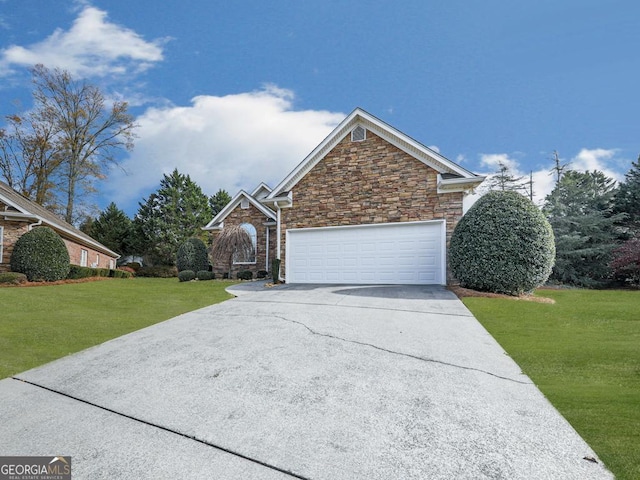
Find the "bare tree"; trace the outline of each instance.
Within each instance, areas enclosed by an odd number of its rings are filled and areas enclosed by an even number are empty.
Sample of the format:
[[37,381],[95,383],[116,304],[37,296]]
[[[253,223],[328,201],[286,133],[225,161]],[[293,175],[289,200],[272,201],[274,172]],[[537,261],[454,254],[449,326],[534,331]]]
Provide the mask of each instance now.
[[228,275],[230,279],[232,275],[232,269],[235,258],[249,258],[253,253],[255,248],[251,237],[245,229],[239,225],[224,227],[222,231],[217,235],[213,242],[211,249],[211,256],[214,263],[217,259],[225,263],[228,267]]
[[526,188],[522,182],[523,178],[522,176],[515,176],[509,166],[501,160],[498,164],[498,170],[490,176],[486,182],[485,188],[489,190],[514,191],[522,190]]
[[554,167],[550,170],[549,175],[556,175],[556,185],[558,185],[564,172],[571,163],[569,162],[562,164],[559,157],[558,152],[554,149],[553,155],[554,163]]
[[74,209],[76,198],[96,179],[103,179],[108,165],[117,164],[115,152],[122,148],[131,150],[133,146],[135,124],[132,116],[128,114],[128,103],[116,100],[110,107],[106,106],[105,97],[97,86],[74,80],[68,71],[56,69],[51,70],[42,65],[36,65],[32,70],[34,89],[33,94],[40,122],[51,126],[54,134],[54,148],[61,162],[58,173],[62,181],[60,187],[66,197],[65,220],[71,223],[74,219]]

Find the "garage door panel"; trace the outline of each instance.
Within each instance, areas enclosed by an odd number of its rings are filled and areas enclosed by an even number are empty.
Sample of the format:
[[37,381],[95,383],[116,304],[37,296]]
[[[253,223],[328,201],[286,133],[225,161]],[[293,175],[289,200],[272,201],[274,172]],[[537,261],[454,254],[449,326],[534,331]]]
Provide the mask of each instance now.
[[444,283],[443,260],[443,222],[415,222],[417,223],[390,224],[355,227],[343,227],[288,230],[287,280],[291,283],[366,283],[439,284]]

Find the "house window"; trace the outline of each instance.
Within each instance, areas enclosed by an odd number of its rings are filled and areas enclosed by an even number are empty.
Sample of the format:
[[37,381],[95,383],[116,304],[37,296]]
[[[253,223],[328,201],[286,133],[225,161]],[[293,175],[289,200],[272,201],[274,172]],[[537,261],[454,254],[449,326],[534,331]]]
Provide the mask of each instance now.
[[357,126],[351,133],[351,141],[356,142],[366,140],[366,129],[361,126]]
[[114,269],[115,267],[115,263],[113,259],[110,259],[109,262],[109,269]]
[[234,264],[256,264],[257,244],[257,232],[255,227],[251,224],[247,223],[243,223],[241,226],[249,235],[251,239],[253,248],[251,252],[245,252],[244,254],[241,252],[237,252],[234,256]]
[[81,249],[81,253],[80,266],[85,267],[88,265],[88,251],[83,249]]
[[99,254],[96,254],[96,267],[99,268],[100,266],[100,258]]

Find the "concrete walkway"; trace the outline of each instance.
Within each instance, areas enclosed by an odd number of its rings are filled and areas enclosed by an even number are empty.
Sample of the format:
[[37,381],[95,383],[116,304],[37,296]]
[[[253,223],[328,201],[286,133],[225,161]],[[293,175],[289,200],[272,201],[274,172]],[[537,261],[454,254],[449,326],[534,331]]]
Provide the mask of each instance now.
[[235,286],[236,299],[186,314],[4,380],[0,381],[0,455],[72,455],[73,478],[330,479],[596,479],[613,478],[602,465],[584,459],[597,457],[454,295],[441,287],[363,286],[277,286],[269,289],[256,282]]

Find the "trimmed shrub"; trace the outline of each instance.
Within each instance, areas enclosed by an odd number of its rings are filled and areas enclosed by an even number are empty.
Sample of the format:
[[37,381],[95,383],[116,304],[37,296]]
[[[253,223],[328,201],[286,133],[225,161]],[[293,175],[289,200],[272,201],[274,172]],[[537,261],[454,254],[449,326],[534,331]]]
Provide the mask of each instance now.
[[214,273],[211,271],[206,270],[203,270],[196,272],[196,277],[198,280],[205,281],[214,279],[215,277]]
[[24,234],[16,241],[10,261],[12,271],[26,274],[29,281],[55,281],[65,279],[70,269],[70,260],[68,251],[62,238],[49,227],[38,227]]
[[480,198],[457,224],[450,241],[449,262],[452,274],[459,280],[462,286],[477,290],[515,295],[530,291],[546,282],[551,272],[555,258],[554,236],[551,226],[543,214],[530,200],[518,193],[510,191],[492,191]]
[[178,277],[178,272],[176,266],[159,265],[157,266],[146,266],[142,267],[136,272],[136,276],[141,277],[170,278]]
[[[136,270],[135,268],[128,266],[122,266],[115,269],[118,271],[123,271],[131,274],[130,277],[133,276],[135,276]],[[139,269],[140,267],[138,266],[137,268]],[[138,265],[140,264],[135,264]]]
[[111,269],[109,272],[109,277],[116,278],[131,278],[135,275],[134,274],[128,271],[120,269]]
[[94,273],[92,268],[75,265],[70,265],[70,269],[67,275],[66,279],[79,279],[88,278],[94,276]]
[[0,273],[0,284],[7,284],[18,285],[27,282],[27,277],[25,274],[16,272],[6,272],[4,273]]
[[257,278],[260,279],[264,279],[270,274],[265,270],[261,270],[257,272]]
[[237,278],[240,280],[252,280],[253,278],[253,274],[252,272],[248,270],[243,270],[245,271],[239,271],[237,275]]
[[178,278],[180,282],[185,282],[193,280],[197,277],[194,271],[190,270],[184,270],[178,273]]
[[200,271],[208,270],[209,264],[207,249],[204,243],[199,238],[189,238],[178,248],[177,255],[177,266],[178,272],[186,270],[191,270],[195,272]]

